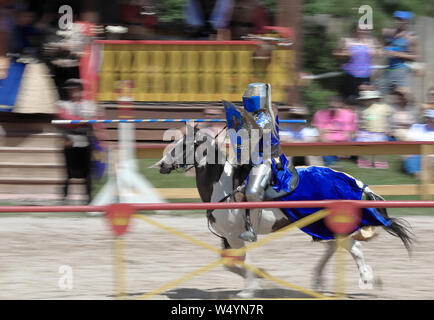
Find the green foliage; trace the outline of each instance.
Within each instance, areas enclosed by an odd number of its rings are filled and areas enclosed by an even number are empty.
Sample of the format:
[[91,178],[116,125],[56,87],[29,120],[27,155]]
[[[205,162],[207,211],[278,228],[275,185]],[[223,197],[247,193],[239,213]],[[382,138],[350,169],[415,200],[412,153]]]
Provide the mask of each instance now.
[[260,3],[267,9],[270,15],[274,16],[276,13],[276,6],[277,0],[262,0]]
[[304,15],[329,14],[335,17],[341,17],[356,18],[358,15],[358,8],[363,5],[369,5],[373,8],[374,18],[375,20],[375,15],[386,16],[390,17],[395,10],[412,11],[415,15],[434,16],[434,1],[418,0],[304,0]]
[[188,1],[185,0],[158,0],[158,19],[162,22],[166,23],[171,22],[180,21],[184,19],[184,7]]
[[[188,2],[188,0],[159,0],[158,2],[159,20],[163,22],[170,22],[179,21],[184,18],[184,13],[183,11],[184,7]],[[268,11],[271,16],[274,16],[276,13],[276,6],[277,0],[261,0],[260,2]]]
[[312,114],[319,110],[327,107],[328,101],[330,97],[337,94],[337,91],[332,89],[328,89],[324,86],[317,82],[313,81],[307,86],[301,88],[301,92],[303,99],[303,104],[310,110]]
[[[339,70],[340,61],[333,57],[332,52],[336,48],[338,39],[327,34],[325,26],[314,24],[310,24],[303,27],[303,50],[302,54],[303,66],[303,71],[308,73],[319,74]],[[312,80],[309,85],[301,90],[303,102],[309,109],[312,113],[320,109],[327,107],[328,100],[333,95],[337,95],[337,86],[335,78],[321,80]]]
[[320,73],[332,71],[335,71],[339,64],[339,62],[333,57],[332,52],[336,48],[338,39],[327,34],[325,26],[315,24],[303,25],[303,47],[302,58],[305,72]]

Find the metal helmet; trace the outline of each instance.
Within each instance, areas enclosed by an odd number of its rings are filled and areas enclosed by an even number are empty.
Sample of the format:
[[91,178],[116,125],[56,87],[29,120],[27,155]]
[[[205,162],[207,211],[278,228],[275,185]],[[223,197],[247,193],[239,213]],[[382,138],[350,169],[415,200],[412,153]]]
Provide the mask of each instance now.
[[248,85],[243,96],[243,104],[245,109],[249,112],[254,112],[265,109],[268,100],[267,93],[267,85],[264,83],[252,83]]

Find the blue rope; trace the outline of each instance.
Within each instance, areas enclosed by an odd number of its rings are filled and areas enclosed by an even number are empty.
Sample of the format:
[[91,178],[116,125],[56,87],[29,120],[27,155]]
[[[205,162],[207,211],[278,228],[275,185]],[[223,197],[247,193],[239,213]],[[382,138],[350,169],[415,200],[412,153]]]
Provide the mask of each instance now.
[[[52,120],[52,124],[82,124],[105,123],[152,123],[161,122],[165,123],[172,122],[189,122],[191,121],[199,123],[202,122],[208,122],[212,123],[219,122],[226,122],[226,119],[110,119],[106,120]],[[306,120],[279,120],[280,123],[306,123]]]

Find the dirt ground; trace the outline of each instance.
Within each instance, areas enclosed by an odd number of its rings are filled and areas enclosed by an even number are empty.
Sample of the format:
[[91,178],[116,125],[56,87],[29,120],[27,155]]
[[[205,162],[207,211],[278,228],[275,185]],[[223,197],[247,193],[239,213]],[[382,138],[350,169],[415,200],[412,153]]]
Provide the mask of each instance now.
[[[0,299],[114,299],[113,236],[104,217],[26,217],[0,217]],[[350,299],[434,299],[434,217],[412,216],[406,218],[412,226],[418,239],[411,259],[400,240],[381,230],[379,236],[363,245],[366,261],[371,266],[378,281],[378,286],[370,290],[359,288],[357,267],[350,256],[346,255],[346,276],[345,291]],[[199,247],[142,221],[133,220],[129,232],[125,237],[125,258],[128,299],[133,299],[213,261],[217,258],[215,253]],[[251,264],[263,268],[273,276],[305,288],[312,289],[311,283],[314,267],[324,250],[323,244],[312,242],[310,237],[296,229],[277,240],[251,251]],[[243,280],[238,276],[228,272],[221,266],[184,282],[153,298],[160,299],[231,299],[243,286]],[[162,215],[151,215],[152,219],[219,248],[221,241],[208,231],[205,218],[201,215],[176,216]],[[311,298],[307,295],[262,279],[262,289],[257,296],[263,298]],[[59,282],[65,274],[59,272],[64,265],[72,267],[72,289],[60,289]],[[326,285],[325,294],[332,294],[334,287],[334,258],[326,268]]]

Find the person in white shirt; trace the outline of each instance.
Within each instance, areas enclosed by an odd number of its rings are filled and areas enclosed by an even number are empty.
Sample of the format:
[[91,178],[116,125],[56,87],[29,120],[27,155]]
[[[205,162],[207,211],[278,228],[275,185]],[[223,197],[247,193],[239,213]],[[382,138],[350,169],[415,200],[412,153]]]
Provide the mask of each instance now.
[[[67,199],[69,186],[69,182],[71,178],[81,178],[85,179],[87,195],[88,196],[87,203],[91,202],[91,159],[93,132],[91,125],[86,125],[80,124],[78,125],[65,125],[61,127],[64,139],[64,152],[66,168],[66,177],[63,190],[64,202]],[[82,99],[82,92],[83,88],[80,79],[70,79],[66,81],[65,88],[68,95],[68,100],[58,101],[58,107],[59,111],[57,116],[61,119],[74,120],[80,120],[92,118],[96,113],[96,108],[94,103]]]
[[[420,124],[413,124],[410,128],[408,132],[407,140],[412,141],[434,141],[434,109],[428,109],[424,111],[424,123]],[[406,158],[403,164],[405,172],[414,176],[418,178],[421,168],[421,155],[414,155]],[[430,155],[430,159],[432,160],[434,166],[434,155]]]

